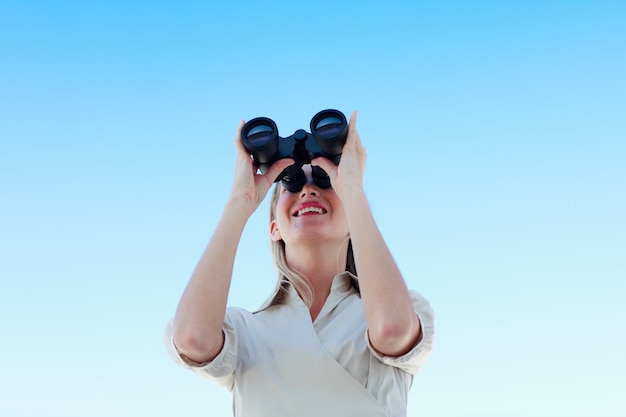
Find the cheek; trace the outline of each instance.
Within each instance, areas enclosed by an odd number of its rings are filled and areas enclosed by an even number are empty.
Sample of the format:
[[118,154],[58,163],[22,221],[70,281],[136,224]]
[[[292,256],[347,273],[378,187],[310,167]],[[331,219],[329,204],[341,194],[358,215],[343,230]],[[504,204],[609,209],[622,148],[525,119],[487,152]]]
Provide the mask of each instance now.
[[278,201],[275,210],[275,216],[277,219],[286,217],[289,213],[288,213],[290,205],[286,198],[281,197]]
[[281,197],[278,201],[275,208],[274,215],[275,221],[278,227],[285,224],[289,221],[290,217],[289,209],[291,206],[290,202],[286,199]]
[[346,230],[348,230],[348,224],[346,216],[342,213],[341,220],[340,218],[341,226]]
[[340,210],[341,210],[339,214],[340,214],[340,221],[345,228],[348,229],[348,223],[346,214],[343,208],[343,206],[341,206]]
[[339,198],[337,196],[332,203],[334,209],[337,213],[338,214],[345,219],[346,217],[345,210],[343,204]]

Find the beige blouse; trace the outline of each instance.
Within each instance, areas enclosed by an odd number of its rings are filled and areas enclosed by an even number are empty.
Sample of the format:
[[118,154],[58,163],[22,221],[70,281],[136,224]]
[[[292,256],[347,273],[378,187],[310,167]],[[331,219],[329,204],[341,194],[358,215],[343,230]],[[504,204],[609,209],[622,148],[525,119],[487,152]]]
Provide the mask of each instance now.
[[427,359],[433,347],[434,333],[434,315],[429,302],[415,291],[411,291],[414,308],[421,322],[423,338],[411,351],[400,357],[388,357],[380,355],[370,346],[360,294],[350,283],[351,275],[346,272],[335,276],[329,297],[316,320],[312,323],[309,310],[292,288],[283,303],[254,313],[233,306],[227,309],[223,327],[225,342],[222,350],[214,360],[206,364],[192,364],[182,359],[173,343],[171,321],[167,326],[165,337],[166,350],[176,363],[225,387],[233,393],[233,411],[235,417],[349,417],[406,417],[407,397],[414,376]]

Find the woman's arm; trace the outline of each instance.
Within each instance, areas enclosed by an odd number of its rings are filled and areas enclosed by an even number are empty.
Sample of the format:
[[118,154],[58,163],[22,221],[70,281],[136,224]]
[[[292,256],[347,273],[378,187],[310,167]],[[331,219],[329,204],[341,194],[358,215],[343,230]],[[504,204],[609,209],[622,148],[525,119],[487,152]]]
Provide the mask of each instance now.
[[409,351],[417,342],[421,335],[421,328],[419,319],[415,313],[408,289],[375,221],[363,187],[363,178],[367,156],[356,127],[357,117],[356,111],[350,118],[348,134],[339,166],[335,166],[329,161],[323,158],[316,158],[313,162],[323,168],[329,175],[334,188],[344,204],[356,263],[365,314],[368,325],[370,342],[377,351],[388,356],[399,356]]
[[419,340],[421,333],[420,322],[416,313],[406,284],[375,222],[365,194],[362,189],[355,188],[350,190],[345,190],[343,201],[347,216],[357,270],[359,275],[359,282],[365,314],[368,324],[370,342],[377,351],[388,356],[399,356],[408,352]]
[[192,361],[201,363],[213,360],[221,350],[224,340],[222,329],[236,252],[245,225],[250,216],[258,207],[277,176],[294,161],[287,159],[276,161],[265,175],[257,174],[251,158],[240,141],[241,121],[235,140],[237,151],[237,158],[234,181],[230,197],[226,205],[216,228],[208,244],[194,270],[180,300],[173,322],[173,340],[179,352]]

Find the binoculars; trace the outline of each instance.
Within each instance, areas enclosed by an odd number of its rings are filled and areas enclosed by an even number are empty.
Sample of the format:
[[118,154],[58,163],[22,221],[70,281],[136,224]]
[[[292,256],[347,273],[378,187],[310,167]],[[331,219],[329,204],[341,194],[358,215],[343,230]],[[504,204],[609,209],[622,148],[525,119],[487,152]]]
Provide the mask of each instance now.
[[[255,118],[245,123],[241,131],[241,140],[247,151],[251,154],[256,165],[262,173],[266,173],[270,166],[278,160],[285,158],[291,158],[296,162],[284,170],[277,178],[289,192],[299,192],[306,183],[306,178],[301,166],[310,163],[312,159],[322,156],[332,161],[335,165],[339,164],[342,150],[346,140],[348,129],[348,123],[344,114],[337,110],[328,109],[317,113],[310,121],[310,133],[298,128],[290,137],[280,137],[276,123],[271,119],[264,117]],[[322,168],[314,166],[312,170],[313,181],[319,188],[327,188],[331,187],[330,180],[327,174]]]

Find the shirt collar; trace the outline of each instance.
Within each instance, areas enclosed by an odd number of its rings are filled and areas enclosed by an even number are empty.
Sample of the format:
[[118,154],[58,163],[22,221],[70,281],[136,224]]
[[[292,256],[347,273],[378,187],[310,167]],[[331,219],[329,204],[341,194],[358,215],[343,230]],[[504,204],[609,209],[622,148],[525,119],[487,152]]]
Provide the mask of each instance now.
[[[331,286],[331,295],[340,296],[344,296],[353,291],[357,291],[354,287],[358,287],[358,277],[347,271],[344,271],[337,274],[333,279]],[[293,285],[290,285],[287,293],[285,299],[286,302],[292,302],[296,300],[301,300]]]
[[359,280],[356,276],[351,273],[347,271],[345,271],[336,275],[333,280],[331,287],[331,293],[337,294],[341,294],[347,292],[352,289],[353,285],[352,284],[353,280]]

